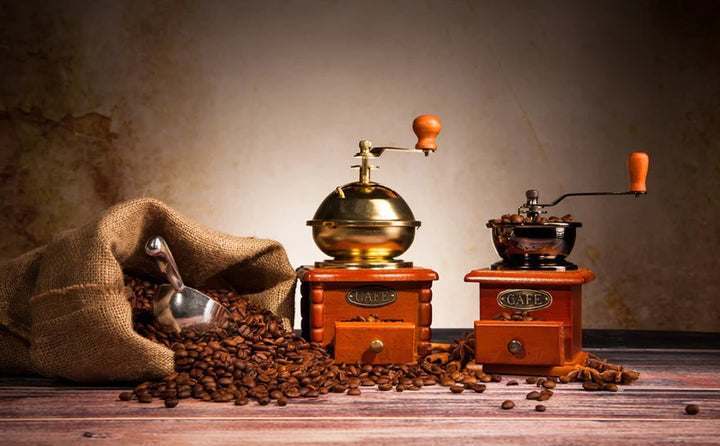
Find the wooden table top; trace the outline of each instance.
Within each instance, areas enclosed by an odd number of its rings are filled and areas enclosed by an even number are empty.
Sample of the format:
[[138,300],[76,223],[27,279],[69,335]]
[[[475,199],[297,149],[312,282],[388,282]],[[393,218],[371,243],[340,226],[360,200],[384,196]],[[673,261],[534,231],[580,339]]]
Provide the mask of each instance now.
[[[467,391],[457,395],[440,386],[426,387],[419,391],[382,392],[374,388],[363,388],[360,396],[330,394],[314,399],[294,399],[286,406],[250,404],[242,407],[229,403],[210,403],[183,399],[176,408],[166,409],[158,398],[149,404],[119,401],[118,395],[125,387],[74,386],[41,379],[0,378],[0,444],[52,445],[94,441],[98,444],[227,444],[231,443],[312,445],[323,444],[542,444],[563,445],[586,444],[600,445],[691,444],[720,444],[720,350],[693,350],[591,349],[593,353],[611,362],[640,372],[640,380],[615,392],[583,392],[580,383],[558,384],[553,398],[542,403],[548,408],[545,412],[535,412],[536,402],[524,397],[537,386],[525,383],[523,376],[504,376],[500,383],[489,383],[483,394]],[[699,404],[700,413],[688,416],[683,409],[689,403]],[[515,408],[503,411],[500,406],[504,400],[514,400]],[[511,378],[520,382],[517,386],[505,385]]]

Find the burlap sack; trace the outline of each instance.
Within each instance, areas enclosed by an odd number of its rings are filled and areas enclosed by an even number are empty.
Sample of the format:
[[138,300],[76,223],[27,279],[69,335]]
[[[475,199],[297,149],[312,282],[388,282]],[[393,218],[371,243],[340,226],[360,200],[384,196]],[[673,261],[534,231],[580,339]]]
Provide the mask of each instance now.
[[201,287],[209,281],[222,281],[282,318],[288,330],[293,322],[295,274],[281,245],[273,240],[234,237],[211,230],[192,221],[161,202],[151,199],[136,199],[110,208],[95,221],[83,227],[60,234],[51,242],[0,266],[0,374],[37,374],[82,382],[131,381],[159,378],[173,372],[173,352],[141,337],[132,329],[131,308],[127,299],[131,292],[123,284],[123,271],[139,272],[164,282],[153,260],[144,251],[145,242],[153,235],[162,235],[171,247],[184,281],[190,286]]

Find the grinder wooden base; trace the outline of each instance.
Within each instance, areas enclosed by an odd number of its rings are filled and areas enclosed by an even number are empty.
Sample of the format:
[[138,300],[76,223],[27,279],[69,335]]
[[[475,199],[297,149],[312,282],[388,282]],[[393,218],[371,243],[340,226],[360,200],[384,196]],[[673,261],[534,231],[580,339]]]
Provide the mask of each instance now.
[[[302,267],[297,270],[301,285],[302,336],[310,341],[329,346],[337,362],[357,362],[370,364],[413,362],[431,350],[431,317],[432,282],[438,279],[438,274],[432,270],[418,267],[387,269],[338,269],[311,267]],[[377,315],[381,322],[362,322],[371,315]],[[369,348],[372,341],[379,341],[374,343],[375,353]]]
[[[483,269],[473,271],[465,276],[466,282],[479,282],[480,320],[475,322],[476,363],[483,364],[485,372],[556,376],[566,374],[576,366],[585,364],[588,354],[582,351],[582,322],[581,303],[582,285],[594,280],[594,274],[588,269],[564,271],[500,270]],[[505,320],[513,313],[518,316],[518,320]]]

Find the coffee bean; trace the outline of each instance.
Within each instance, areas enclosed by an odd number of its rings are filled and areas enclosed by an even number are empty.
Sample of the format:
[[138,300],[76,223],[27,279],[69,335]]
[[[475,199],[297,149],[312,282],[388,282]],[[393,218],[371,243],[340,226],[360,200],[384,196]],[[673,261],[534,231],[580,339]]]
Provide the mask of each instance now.
[[[301,393],[299,388],[293,386],[284,391],[284,396],[285,396],[289,398],[297,398],[301,396]],[[337,386],[337,391],[333,390],[336,393],[341,393],[344,391],[340,385],[338,388]]]
[[164,402],[165,407],[169,408],[173,408],[177,406],[178,404],[178,400],[176,399],[165,399]]
[[539,399],[541,395],[540,392],[536,391],[531,391],[533,392],[528,393],[526,397],[526,399],[533,400],[537,400]]
[[552,389],[556,387],[556,383],[553,381],[549,380],[545,380],[541,385],[547,389]]
[[348,388],[349,387],[345,384],[335,384],[331,389],[333,393],[344,393]]
[[685,412],[690,415],[696,415],[698,412],[699,414],[699,405],[695,404],[687,404],[685,408]]
[[141,403],[151,403],[152,401],[152,396],[148,393],[142,393],[138,395],[137,394],[138,400]]
[[347,395],[356,396],[362,395],[361,394],[361,392],[359,388],[355,387],[354,388],[350,388],[347,392]]
[[281,397],[277,399],[277,405],[280,406],[285,406],[288,404],[288,400],[286,397],[282,396]]
[[442,377],[440,381],[440,385],[444,387],[449,387],[455,385],[456,383],[452,378],[448,377]]
[[449,388],[452,393],[461,393],[465,390],[464,386],[458,385],[453,385],[449,387]]
[[510,400],[506,400],[501,404],[502,409],[507,410],[514,408],[515,406],[514,402]]
[[486,390],[486,386],[485,385],[480,383],[475,383],[477,384],[470,384],[465,387],[471,390],[472,390],[477,393],[482,393]]
[[537,377],[530,377],[526,378],[526,383],[531,384],[536,384],[536,383],[538,379]]
[[618,388],[616,384],[612,383],[605,383],[603,387],[605,391],[616,392],[618,391]]
[[545,405],[539,404],[535,406],[535,410],[539,412],[544,412],[546,409]]
[[589,391],[595,391],[602,390],[602,386],[594,382],[583,382],[582,386],[584,390]]
[[509,386],[516,386],[520,384],[515,380],[511,380],[509,381],[508,381],[506,385]]
[[132,392],[123,392],[119,394],[119,399],[122,401],[129,401],[131,400],[133,395]]

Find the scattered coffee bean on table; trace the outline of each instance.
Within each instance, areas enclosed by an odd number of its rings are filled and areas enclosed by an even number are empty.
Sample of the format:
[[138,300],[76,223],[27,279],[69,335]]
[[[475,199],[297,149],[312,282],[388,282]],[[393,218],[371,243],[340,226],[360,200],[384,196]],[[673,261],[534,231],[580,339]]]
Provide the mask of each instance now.
[[539,404],[535,406],[535,411],[542,412],[544,412],[546,410],[546,406],[542,405],[543,404]]
[[699,414],[699,406],[696,404],[687,404],[685,408],[685,412],[690,415],[696,415],[698,412]]
[[510,400],[506,400],[502,403],[501,407],[502,409],[507,410],[514,408],[515,406],[514,402]]
[[[484,373],[481,365],[475,363],[474,333],[465,333],[451,344],[436,348],[417,363],[380,365],[360,364],[336,364],[325,348],[284,329],[280,318],[252,303],[246,298],[228,290],[201,289],[229,310],[234,322],[230,327],[201,330],[184,329],[179,334],[158,323],[153,314],[152,303],[159,285],[126,274],[125,283],[133,292],[129,299],[132,308],[133,326],[138,334],[174,351],[175,372],[159,380],[140,383],[130,392],[121,392],[119,400],[151,403],[156,397],[169,408],[175,407],[180,400],[190,398],[201,401],[245,405],[252,401],[265,406],[274,401],[277,406],[285,406],[292,398],[315,398],[330,393],[361,394],[359,387],[376,387],[381,391],[418,391],[427,386],[441,385],[449,388],[451,392],[460,393],[468,389],[480,394],[486,390],[485,383],[500,383],[503,376]],[[597,384],[599,389],[610,390],[605,384],[627,384],[638,378],[638,374],[610,364],[591,355],[586,365],[573,370],[564,380]],[[554,386],[555,378],[527,378],[527,383],[552,383],[544,389]],[[553,394],[548,390],[529,394],[528,399],[547,399]],[[510,381],[507,385],[516,385],[518,381]],[[602,387],[593,381],[602,380]],[[374,315],[367,320],[379,319]]]

